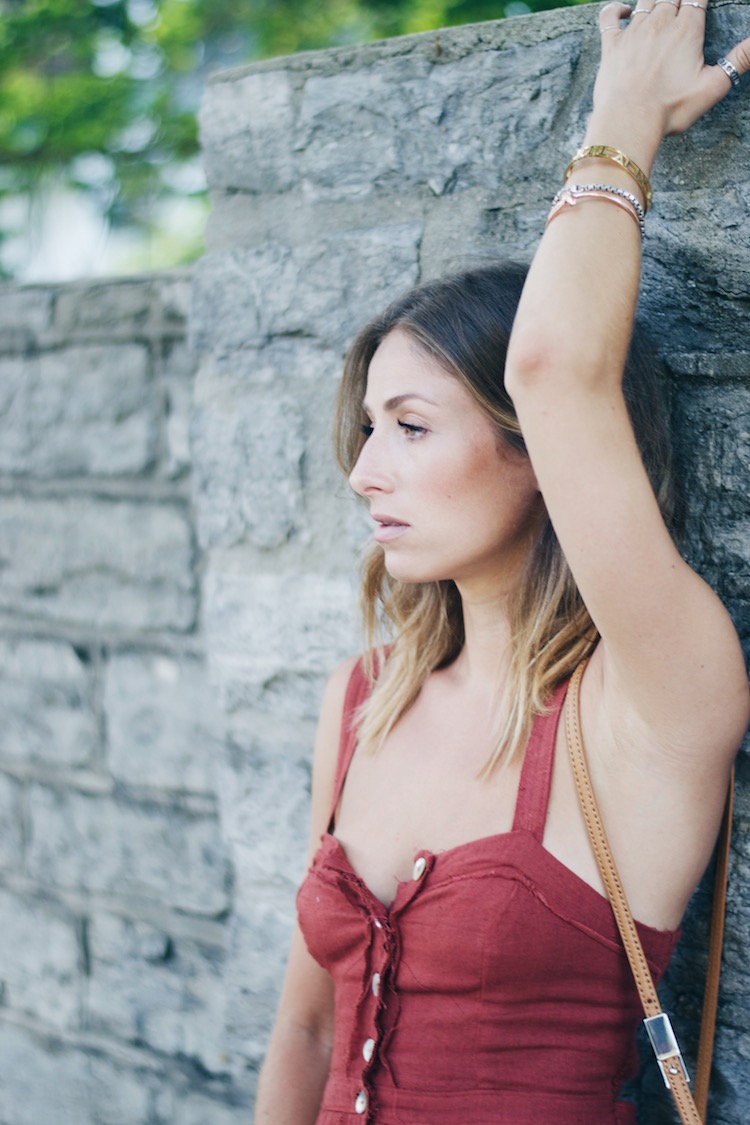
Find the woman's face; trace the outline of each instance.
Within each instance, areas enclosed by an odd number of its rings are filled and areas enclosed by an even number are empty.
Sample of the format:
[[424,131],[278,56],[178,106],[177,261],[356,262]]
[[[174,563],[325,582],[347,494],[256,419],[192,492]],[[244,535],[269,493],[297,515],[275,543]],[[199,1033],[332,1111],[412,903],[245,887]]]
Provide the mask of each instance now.
[[441,367],[404,331],[395,329],[380,344],[369,366],[365,404],[372,428],[349,479],[354,490],[369,501],[371,514],[376,523],[375,538],[383,547],[387,571],[398,580],[416,582],[453,579],[460,585],[486,583],[496,592],[509,592],[544,518],[544,507],[528,457],[503,442],[491,420],[460,382]]

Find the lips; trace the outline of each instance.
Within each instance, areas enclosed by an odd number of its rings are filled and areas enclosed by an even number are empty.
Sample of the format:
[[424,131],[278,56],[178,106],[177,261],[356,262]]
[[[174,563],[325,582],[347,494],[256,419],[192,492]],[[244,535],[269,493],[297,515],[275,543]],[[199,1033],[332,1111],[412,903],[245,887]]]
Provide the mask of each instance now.
[[411,526],[392,517],[383,514],[373,513],[372,517],[378,525],[375,531],[374,537],[377,542],[382,543],[389,543],[403,535]]

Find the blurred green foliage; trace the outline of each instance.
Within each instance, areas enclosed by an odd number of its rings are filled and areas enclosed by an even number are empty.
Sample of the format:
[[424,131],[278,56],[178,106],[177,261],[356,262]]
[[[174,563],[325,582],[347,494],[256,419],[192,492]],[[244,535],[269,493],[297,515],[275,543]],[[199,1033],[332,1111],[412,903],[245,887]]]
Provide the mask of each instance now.
[[196,165],[198,146],[196,112],[205,76],[212,70],[265,56],[357,42],[560,6],[575,0],[323,0],[0,0],[0,196],[30,197],[51,179],[89,193],[113,226],[148,227],[154,200],[203,191]]

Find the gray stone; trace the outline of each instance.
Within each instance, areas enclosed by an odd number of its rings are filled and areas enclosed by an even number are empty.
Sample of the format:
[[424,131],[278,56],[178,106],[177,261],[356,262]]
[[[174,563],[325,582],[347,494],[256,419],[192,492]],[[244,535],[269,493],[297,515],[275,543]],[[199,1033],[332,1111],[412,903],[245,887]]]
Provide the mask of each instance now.
[[90,674],[72,647],[66,644],[44,641],[0,640],[0,712],[3,718],[0,728],[0,757],[5,757],[75,767],[90,764],[98,743],[98,730]]
[[56,303],[55,326],[60,332],[68,335],[76,333],[82,336],[110,338],[114,335],[133,335],[147,332],[158,297],[158,287],[149,279],[129,279],[124,281],[93,283],[69,287],[61,292]]
[[227,1001],[226,1024],[228,1043],[232,1054],[257,1066],[262,1061],[268,1036],[277,1010],[282,979],[295,919],[294,887],[290,882],[284,890],[264,888],[261,894],[254,885],[245,886],[240,875],[237,899],[239,910],[232,916],[231,927],[232,958],[227,967]]
[[245,688],[255,692],[260,685],[266,691],[288,675],[327,675],[339,661],[359,648],[353,584],[349,579],[318,574],[290,576],[269,574],[237,575],[214,572],[208,575],[205,592],[207,639],[212,671],[221,692],[224,706],[246,700]]
[[309,833],[310,807],[310,769],[308,761],[297,761],[281,756],[256,753],[242,772],[222,771],[222,825],[225,836],[233,848],[234,869],[240,882],[271,884],[288,881],[296,885],[302,877]]
[[201,132],[206,167],[210,186],[225,188],[240,188],[244,191],[261,192],[283,191],[291,185],[295,177],[292,143],[293,110],[291,85],[287,74],[280,70],[240,77],[236,82],[215,82],[207,87],[200,113]]
[[175,478],[187,473],[191,466],[191,455],[189,441],[190,412],[192,407],[193,387],[196,365],[196,356],[183,340],[170,343],[164,363],[161,379],[166,393],[166,459],[165,472],[168,477]]
[[[750,476],[750,389],[739,387],[711,387],[681,394],[678,401],[679,432],[683,449],[683,459],[689,482],[688,490],[691,506],[695,506],[699,495],[714,506],[719,505],[723,512],[738,514],[742,512],[750,514],[750,496],[747,489]],[[695,437],[700,434],[700,447],[696,448]]]
[[112,628],[128,630],[187,629],[194,624],[196,608],[192,560],[191,530],[182,510],[170,504],[115,502],[93,499],[40,500],[5,496],[0,499],[0,608],[15,615],[28,614],[33,618],[82,625],[95,629]]
[[52,317],[54,290],[47,286],[30,286],[18,288],[5,284],[0,287],[0,345],[9,340],[17,340],[19,331],[27,339],[35,339],[44,335],[49,329]]
[[149,375],[149,361],[145,347],[124,344],[120,346],[89,345],[48,352],[22,362],[11,360],[0,366],[3,389],[0,404],[0,471],[13,474],[25,473],[42,477],[87,474],[113,475],[142,473],[154,458],[157,403]]
[[0,889],[0,976],[3,1006],[35,1017],[54,1027],[65,1029],[79,1024],[80,991],[80,958],[76,920],[48,904],[17,896]]
[[289,536],[302,530],[304,523],[301,467],[305,446],[302,419],[295,401],[288,396],[252,391],[241,384],[224,380],[221,392],[200,404],[193,416],[192,443],[196,461],[195,490],[200,538],[205,547],[230,546],[244,539],[264,550],[279,547]]
[[205,814],[189,814],[176,808],[49,789],[33,785],[29,795],[30,836],[27,863],[29,875],[43,887],[51,886],[122,896],[138,896],[200,915],[214,916],[226,909],[228,888],[227,860],[215,817]]
[[641,304],[642,313],[655,336],[669,342],[671,347],[684,353],[704,347],[707,338],[720,339],[723,352],[744,352],[747,347],[746,295],[750,286],[750,256],[745,235],[748,200],[746,192],[730,187],[722,190],[673,191],[659,196],[649,223],[649,251],[645,259]]
[[219,726],[214,691],[209,687],[206,666],[199,660],[162,654],[128,654],[111,658],[107,664],[104,683],[104,701],[107,731],[107,764],[114,779],[136,786],[152,786],[166,789],[213,792],[215,787],[215,773],[220,746],[218,739]]
[[23,859],[22,791],[20,786],[0,773],[0,870],[20,869]]
[[90,1026],[116,1037],[146,1045],[163,1054],[195,1059],[211,1073],[220,1073],[226,1068],[223,1035],[224,992],[222,985],[223,958],[220,950],[181,938],[175,939],[146,924],[97,913],[91,920],[89,931],[90,975],[87,986],[85,1008]]
[[580,36],[571,33],[538,45],[531,62],[527,51],[516,46],[506,51],[485,51],[451,62],[429,64],[423,58],[392,58],[371,67],[309,79],[305,85],[297,144],[303,176],[316,188],[336,198],[368,195],[374,190],[406,191],[425,184],[436,196],[480,184],[494,187],[501,167],[507,177],[528,171],[515,163],[528,160],[547,133],[567,93],[581,47]]
[[384,308],[390,300],[414,284],[418,275],[418,251],[422,225],[409,222],[325,236],[293,249],[279,243],[222,254],[207,255],[197,267],[194,301],[193,332],[197,347],[213,352],[219,362],[235,353],[260,346],[273,336],[306,336],[340,348],[363,323]]

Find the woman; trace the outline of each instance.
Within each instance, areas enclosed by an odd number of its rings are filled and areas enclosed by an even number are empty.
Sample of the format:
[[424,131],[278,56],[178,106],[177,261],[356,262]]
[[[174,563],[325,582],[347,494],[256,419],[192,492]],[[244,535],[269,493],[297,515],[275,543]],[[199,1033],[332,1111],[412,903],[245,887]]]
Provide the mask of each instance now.
[[393,647],[334,672],[324,696],[315,756],[310,856],[281,1004],[260,1085],[256,1121],[276,1125],[497,1125],[598,1125],[636,1121],[618,1092],[634,1065],[632,1038],[639,1017],[638,1002],[580,813],[559,716],[568,678],[582,657],[591,654],[580,692],[582,729],[601,812],[653,972],[664,972],[684,909],[710,855],[719,824],[732,760],[749,718],[748,688],[737,636],[717,597],[684,563],[669,534],[669,470],[653,390],[631,361],[623,388],[639,281],[641,221],[650,190],[647,177],[663,136],[685,129],[727,93],[736,75],[750,69],[750,39],[735,47],[719,67],[703,64],[704,9],[695,0],[641,0],[636,11],[616,2],[601,10],[602,60],[584,146],[609,146],[577,156],[525,281],[515,268],[482,271],[411,293],[361,333],[348,360],[339,405],[339,450],[354,490],[368,502],[376,527],[363,593],[371,626],[379,600],[396,626]]

